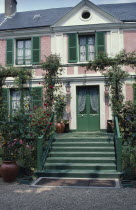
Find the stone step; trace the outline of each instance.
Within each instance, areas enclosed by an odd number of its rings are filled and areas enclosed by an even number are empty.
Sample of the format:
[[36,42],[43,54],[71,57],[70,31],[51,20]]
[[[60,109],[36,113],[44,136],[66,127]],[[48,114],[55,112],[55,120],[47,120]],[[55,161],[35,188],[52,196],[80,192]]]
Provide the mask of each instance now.
[[98,137],[88,138],[89,137],[81,138],[82,137],[78,138],[74,137],[76,138],[71,137],[73,138],[62,138],[56,139],[56,142],[73,142],[77,141],[80,142],[85,142],[83,141],[88,142],[109,142],[107,143],[112,142],[113,142],[113,138],[104,138],[100,137],[102,138]]
[[84,163],[88,164],[86,163],[98,163],[102,164],[103,163],[107,163],[105,164],[111,163],[115,164],[115,157],[98,157],[100,158],[96,157],[48,157],[46,161],[46,163],[80,163],[80,164]]
[[64,177],[77,178],[119,178],[120,173],[119,173],[114,170],[97,170],[99,171],[95,170],[47,170],[43,171],[37,172],[37,175],[40,176],[45,177],[43,176],[50,177],[61,177],[66,178]]
[[90,151],[99,152],[114,152],[114,147],[105,147],[107,148],[103,147],[76,147],[78,146],[73,147],[69,147],[63,146],[65,147],[59,147],[53,146],[52,149],[53,153],[54,151],[59,152],[66,152],[64,151],[71,152],[69,151],[74,152],[78,151],[85,152],[83,151],[88,152],[92,152]]
[[81,147],[86,147],[84,146],[89,147],[110,147],[110,146],[114,147],[114,143],[112,142],[85,142],[87,141],[81,142],[76,141],[74,142],[67,142],[69,141],[63,142],[64,141],[60,142],[56,142],[58,141],[54,142],[52,146],[56,146],[56,147],[58,146],[59,147],[63,146],[61,147],[74,147],[74,146],[78,147],[76,146]]
[[114,157],[115,155],[115,153],[113,152],[105,152],[107,153],[103,152],[50,152],[49,156],[54,157]]
[[91,164],[87,163],[89,164],[83,163],[85,164],[81,163],[83,164],[79,163],[60,163],[54,162],[56,163],[46,163],[44,167],[45,171],[46,169],[57,170],[55,169],[63,170],[61,169],[67,170],[65,169],[69,170],[67,169],[74,170],[72,169],[78,170],[76,169],[81,170],[116,170],[116,165],[111,163],[112,164],[93,164],[89,163]]

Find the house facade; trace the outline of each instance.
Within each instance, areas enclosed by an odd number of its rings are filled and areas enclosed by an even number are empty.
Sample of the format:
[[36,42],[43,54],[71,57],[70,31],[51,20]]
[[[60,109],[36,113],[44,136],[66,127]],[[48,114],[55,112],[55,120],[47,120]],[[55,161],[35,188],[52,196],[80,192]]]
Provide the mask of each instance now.
[[[36,105],[42,103],[42,77],[43,71],[40,66],[41,61],[46,61],[46,57],[52,54],[57,54],[60,56],[62,65],[64,70],[62,75],[63,89],[64,92],[67,96],[67,116],[70,122],[70,130],[87,131],[92,131],[105,130],[107,127],[107,120],[112,120],[112,113],[109,98],[106,93],[105,88],[105,78],[100,72],[90,71],[91,70],[86,71],[86,68],[82,66],[95,58],[100,52],[104,52],[112,57],[119,53],[120,51],[125,50],[128,52],[132,52],[136,50],[136,3],[100,5],[96,5],[88,0],[82,0],[79,4],[74,7],[51,9],[23,12],[17,12],[17,0],[5,0],[5,14],[0,14],[0,64],[3,66],[26,67],[30,67],[33,72],[33,78],[31,84],[31,88],[36,90],[37,94],[33,100]],[[13,88],[13,78],[7,78],[4,90],[8,106],[8,112],[9,114],[16,109],[17,104],[19,104],[19,97],[17,92]],[[135,73],[135,69],[125,67],[130,76],[125,82],[123,90],[126,102],[129,100],[134,101],[134,90],[133,85],[136,74]]]

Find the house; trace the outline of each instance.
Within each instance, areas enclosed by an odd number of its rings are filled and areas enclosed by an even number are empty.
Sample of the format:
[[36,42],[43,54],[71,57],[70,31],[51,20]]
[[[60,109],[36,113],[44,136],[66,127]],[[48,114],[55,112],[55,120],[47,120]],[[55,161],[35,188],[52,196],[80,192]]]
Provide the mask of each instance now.
[[[107,120],[112,120],[112,113],[110,103],[105,84],[105,78],[100,72],[90,71],[86,71],[82,64],[87,64],[89,60],[94,60],[97,55],[101,52],[106,52],[110,57],[114,56],[124,49],[128,52],[136,51],[136,3],[113,4],[97,5],[88,0],[83,0],[77,5],[73,7],[50,9],[22,12],[17,12],[17,0],[5,0],[5,14],[0,14],[0,62],[1,66],[27,67],[31,68],[33,72],[33,77],[31,83],[31,89],[36,91],[32,101],[34,105],[42,105],[42,75],[43,71],[40,66],[41,61],[46,61],[46,57],[52,54],[56,54],[60,55],[62,65],[64,70],[61,76],[63,83],[63,90],[67,97],[67,106],[66,110],[70,123],[70,129],[74,131],[93,131],[95,132],[107,130]],[[45,165],[41,167],[41,150],[38,159],[40,165],[38,165],[39,175],[51,176],[92,178],[114,178],[119,176],[118,172],[121,172],[121,151],[116,145],[116,158],[115,160],[114,142],[107,140],[106,136],[97,135],[88,137],[78,132],[78,136],[61,138],[54,143],[53,150]],[[4,101],[7,105],[9,115],[16,110],[20,102],[20,96],[17,91],[13,87],[13,78],[10,77],[6,79],[6,87],[3,88],[4,97]],[[135,91],[133,85],[136,74],[133,68],[124,67],[130,75],[126,80],[123,89],[124,96],[126,101],[130,100],[132,101],[136,99]],[[28,92],[26,96],[29,100],[29,88],[25,88]],[[42,169],[46,169],[46,174]]]
[[[5,14],[0,14],[0,64],[4,66],[9,65],[30,67],[34,70],[33,87],[39,87],[39,83],[42,79],[42,71],[39,65],[41,61],[45,61],[46,57],[52,53],[56,53],[60,55],[62,64],[64,67],[64,72],[62,76],[65,85],[70,83],[70,90],[71,100],[67,107],[67,111],[71,122],[71,130],[82,130],[91,131],[95,130],[106,129],[107,124],[107,120],[112,119],[112,113],[109,104],[104,94],[105,90],[104,81],[104,77],[99,73],[84,70],[86,69],[80,65],[86,63],[90,60],[94,60],[95,56],[100,51],[106,52],[112,57],[124,49],[129,52],[136,50],[136,17],[135,13],[136,3],[105,5],[95,5],[87,0],[82,1],[73,8],[64,8],[41,10],[26,12],[16,12],[17,0],[5,0]],[[129,79],[124,87],[124,91],[126,100],[133,100],[133,86],[132,88],[133,79]],[[12,88],[7,91],[9,102],[10,100],[14,107],[17,97],[16,93]],[[132,69],[125,69],[133,76],[136,72]],[[12,80],[7,80],[7,83],[12,84]]]
[[[107,120],[112,120],[112,113],[109,102],[105,96],[105,87],[104,78],[101,73],[90,71],[86,71],[85,67],[81,67],[81,65],[86,63],[90,60],[94,60],[96,55],[100,52],[105,52],[110,56],[114,56],[122,50],[124,49],[128,52],[136,51],[136,3],[113,4],[97,5],[94,4],[88,0],[82,0],[79,4],[74,7],[51,9],[47,9],[23,12],[17,12],[17,0],[5,0],[5,14],[0,14],[0,64],[4,66],[11,66],[32,67],[34,74],[32,84],[33,88],[38,87],[37,91],[37,95],[41,94],[39,83],[42,81],[42,71],[39,65],[41,61],[45,61],[47,56],[53,53],[59,54],[61,58],[61,62],[64,67],[62,78],[64,84],[64,92],[69,95],[69,102],[67,105],[67,111],[70,122],[70,126],[71,130],[86,131],[92,131],[103,130],[107,128]],[[6,90],[8,104],[8,112],[10,113],[19,99],[19,97],[12,87],[12,79],[10,78],[5,81],[10,88]],[[133,100],[133,89],[132,85],[134,80],[135,71],[130,68],[125,68],[131,75],[125,83],[124,90],[125,100]],[[69,87],[68,93],[65,88],[68,84],[70,88]]]

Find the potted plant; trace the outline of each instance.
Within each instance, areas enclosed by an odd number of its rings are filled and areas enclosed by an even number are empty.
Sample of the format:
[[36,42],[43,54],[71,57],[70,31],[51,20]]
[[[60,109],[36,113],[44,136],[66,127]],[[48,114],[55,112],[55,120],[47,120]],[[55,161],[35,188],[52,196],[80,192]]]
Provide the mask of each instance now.
[[2,157],[3,163],[2,161],[1,170],[1,175],[4,181],[8,182],[12,182],[15,181],[16,177],[18,174],[19,168],[17,164],[16,165],[16,160],[18,153],[19,148],[22,146],[23,142],[22,140],[18,139],[11,139],[8,141],[7,141],[4,139],[1,140]]
[[59,95],[55,97],[55,108],[56,124],[56,132],[59,133],[63,133],[64,131],[65,125],[63,121],[64,109],[65,111],[66,103],[66,97],[64,95],[60,94]]

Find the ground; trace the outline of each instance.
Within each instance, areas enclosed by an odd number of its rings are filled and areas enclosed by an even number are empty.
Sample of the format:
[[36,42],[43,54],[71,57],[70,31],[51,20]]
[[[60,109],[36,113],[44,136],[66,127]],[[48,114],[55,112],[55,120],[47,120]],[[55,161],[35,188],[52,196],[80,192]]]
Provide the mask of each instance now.
[[85,189],[65,188],[34,188],[28,185],[21,185],[16,183],[10,184],[4,183],[0,177],[0,209],[3,210],[92,210],[136,210],[136,188],[112,189],[100,189],[92,188],[88,189],[84,188]]

